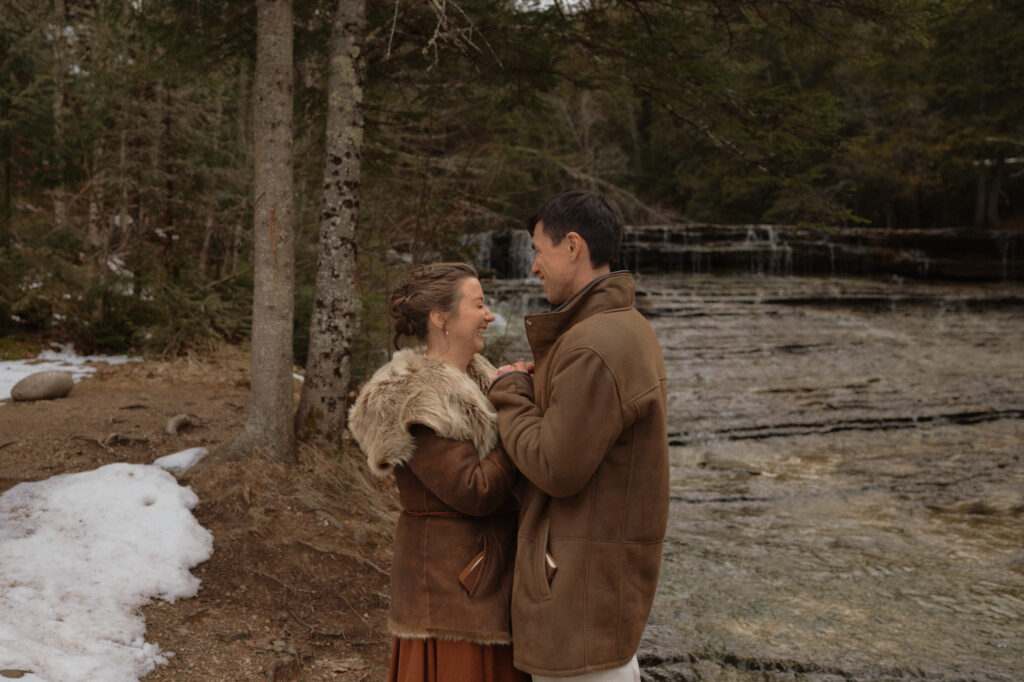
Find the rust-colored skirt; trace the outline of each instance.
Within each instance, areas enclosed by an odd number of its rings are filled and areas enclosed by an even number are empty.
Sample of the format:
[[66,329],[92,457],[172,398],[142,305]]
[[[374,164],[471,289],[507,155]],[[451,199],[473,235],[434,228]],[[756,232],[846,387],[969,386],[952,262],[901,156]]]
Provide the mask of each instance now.
[[427,639],[399,638],[395,636],[388,682],[530,682],[530,676],[513,667],[512,647],[508,645],[482,645],[464,641],[448,641],[431,638]]

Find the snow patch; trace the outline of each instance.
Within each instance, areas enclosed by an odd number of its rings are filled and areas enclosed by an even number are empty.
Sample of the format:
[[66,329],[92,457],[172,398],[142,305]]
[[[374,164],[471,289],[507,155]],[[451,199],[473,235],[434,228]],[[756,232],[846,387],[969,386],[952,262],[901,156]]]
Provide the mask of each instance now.
[[191,489],[178,485],[171,474],[153,466],[116,463],[89,472],[59,475],[43,481],[19,484],[0,496],[0,670],[27,671],[22,682],[133,682],[168,660],[157,644],[145,642],[145,622],[138,609],[154,598],[171,601],[196,595],[200,583],[189,570],[212,556],[212,535],[198,524],[190,511],[198,501]]
[[187,471],[196,464],[209,453],[207,449],[202,447],[197,447],[184,450],[168,455],[159,458],[154,461],[153,465],[174,474],[180,474]]
[[71,345],[62,345],[56,350],[44,350],[35,358],[12,361],[0,361],[0,401],[9,400],[11,388],[19,381],[25,377],[38,372],[53,370],[70,371],[76,381],[95,372],[95,368],[84,364],[103,362],[110,364],[119,364],[136,360],[127,356],[85,355],[76,355]]

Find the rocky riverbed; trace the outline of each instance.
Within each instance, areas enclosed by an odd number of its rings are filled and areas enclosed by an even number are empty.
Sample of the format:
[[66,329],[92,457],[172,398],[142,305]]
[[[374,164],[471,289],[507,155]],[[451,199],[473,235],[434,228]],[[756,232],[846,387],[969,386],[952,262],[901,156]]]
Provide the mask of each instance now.
[[[950,284],[888,280],[657,275],[640,278],[639,306],[648,314],[662,341],[670,381],[669,428],[672,462],[672,506],[660,588],[640,653],[644,680],[883,680],[896,679],[1017,681],[1024,678],[1024,286],[1018,283]],[[527,287],[529,301],[536,308],[536,292]]]

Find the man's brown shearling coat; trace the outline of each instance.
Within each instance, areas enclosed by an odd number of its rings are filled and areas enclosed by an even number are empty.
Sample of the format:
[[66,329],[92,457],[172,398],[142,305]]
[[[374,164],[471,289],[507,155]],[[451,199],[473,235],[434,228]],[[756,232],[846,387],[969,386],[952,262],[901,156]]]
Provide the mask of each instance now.
[[628,271],[600,276],[555,311],[526,317],[526,332],[534,354],[534,375],[518,372],[501,376],[488,393],[498,412],[499,431],[510,457],[528,482],[522,501],[512,604],[515,667],[532,674],[566,677],[624,666],[636,652],[656,590],[669,507],[669,472],[666,424],[667,386],[660,346],[649,323],[633,308],[634,282]]
[[483,393],[495,369],[483,356],[475,355],[467,374],[415,350],[399,351],[388,364],[378,370],[362,390],[349,415],[349,428],[367,456],[370,468],[380,476],[394,471],[403,510],[396,531],[391,577],[390,629],[398,637],[462,640],[483,644],[506,644],[510,642],[509,611],[515,544],[516,506],[511,493],[516,471],[498,444],[494,410]]

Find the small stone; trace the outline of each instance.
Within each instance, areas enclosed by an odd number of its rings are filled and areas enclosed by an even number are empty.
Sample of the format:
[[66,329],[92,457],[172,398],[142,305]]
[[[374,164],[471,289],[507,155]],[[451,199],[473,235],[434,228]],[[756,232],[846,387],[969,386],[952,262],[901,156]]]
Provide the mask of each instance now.
[[65,397],[71,392],[73,385],[73,377],[71,372],[56,370],[35,373],[25,377],[15,384],[11,391],[11,398],[16,401],[28,401],[61,398]]

